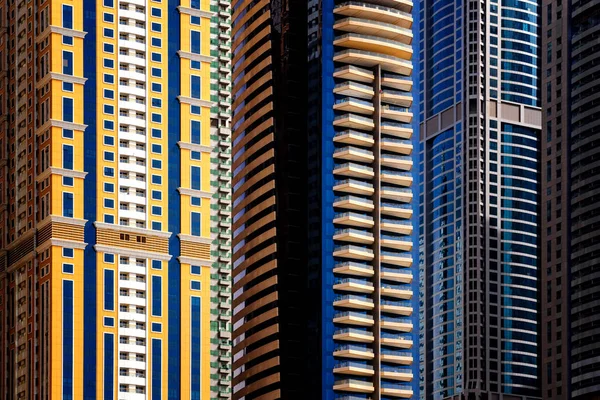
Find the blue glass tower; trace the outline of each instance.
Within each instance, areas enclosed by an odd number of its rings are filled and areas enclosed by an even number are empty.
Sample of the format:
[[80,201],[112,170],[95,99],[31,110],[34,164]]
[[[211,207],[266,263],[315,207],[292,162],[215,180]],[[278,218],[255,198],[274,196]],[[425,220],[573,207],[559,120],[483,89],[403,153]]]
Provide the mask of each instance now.
[[539,5],[537,1],[521,0],[493,0],[485,4],[477,1],[423,0],[419,16],[420,44],[420,199],[419,241],[420,313],[420,394],[422,399],[469,398],[477,399],[492,395],[539,396],[539,306],[538,302],[540,161],[539,142],[541,123],[539,71]]

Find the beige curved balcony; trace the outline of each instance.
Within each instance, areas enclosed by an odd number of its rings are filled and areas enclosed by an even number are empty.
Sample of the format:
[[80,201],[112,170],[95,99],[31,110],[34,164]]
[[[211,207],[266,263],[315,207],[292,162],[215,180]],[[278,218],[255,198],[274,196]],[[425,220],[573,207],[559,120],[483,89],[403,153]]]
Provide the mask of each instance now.
[[381,289],[381,294],[387,296],[394,298],[405,299],[409,299],[411,298],[413,294],[412,289],[409,287],[406,288],[388,287],[383,286]]
[[369,366],[351,362],[342,362],[334,366],[333,372],[336,374],[342,374],[360,376],[370,376],[374,375],[374,370],[372,366]]
[[407,218],[407,219],[412,217],[413,213],[412,207],[405,204],[400,204],[382,203],[380,210],[382,214],[392,216],[403,218]]
[[380,256],[381,258],[381,262],[385,263],[404,267],[408,267],[412,266],[413,260],[411,253],[406,252],[406,253],[387,254],[382,252]]
[[365,343],[371,343],[375,340],[372,332],[367,332],[361,331],[357,329],[351,328],[344,328],[335,331],[333,337],[334,340],[350,342]]
[[372,168],[362,165],[350,162],[342,164],[335,165],[333,173],[337,175],[360,178],[370,178],[374,177],[374,173]]
[[[399,172],[386,170],[381,172],[381,182],[393,184],[409,187],[413,182],[413,178],[411,174],[407,172]],[[408,194],[412,200],[412,193],[405,192],[407,193],[403,195],[399,194],[400,197],[396,200],[405,202]],[[386,196],[382,194],[382,197],[387,198]],[[395,199],[394,196],[390,198]]]
[[391,363],[404,365],[408,365],[412,364],[413,360],[412,354],[407,352],[398,352],[398,355],[394,354],[392,354],[393,352],[389,353],[391,354],[386,353],[382,353],[381,356],[381,360],[387,362]]
[[337,283],[333,285],[333,289],[346,292],[361,293],[365,293],[369,294],[374,292],[374,288],[372,283],[363,282],[357,279],[349,278],[344,278]]
[[333,303],[334,307],[339,307],[352,309],[367,310],[371,310],[374,308],[374,304],[372,300],[362,297],[349,294],[351,295],[342,295],[335,299]]
[[411,107],[413,99],[411,93],[404,92],[392,90],[388,90],[384,89],[381,95],[381,101],[385,103],[391,104],[402,107]]
[[407,171],[411,169],[413,165],[413,161],[412,157],[390,154],[381,154],[381,165],[383,166],[390,167]]
[[411,283],[413,278],[411,273],[409,271],[405,271],[399,270],[398,271],[382,270],[381,274],[381,278],[397,282],[404,283]]
[[381,340],[381,344],[383,344],[392,347],[399,348],[408,349],[412,348],[413,344],[413,343],[412,339],[407,339],[400,337],[382,337]]
[[396,123],[391,122],[383,121],[380,128],[381,129],[381,133],[393,136],[404,139],[411,139],[413,131],[412,126],[408,124]]
[[411,13],[400,11],[394,8],[358,1],[349,1],[339,5],[334,8],[334,13],[338,15],[343,15],[349,17],[353,17],[378,21],[400,26],[407,29],[412,28],[413,20]]
[[364,244],[371,244],[375,241],[372,233],[364,231],[353,229],[343,229],[337,230],[334,234],[333,239],[337,241],[341,241],[346,242]]
[[[336,20],[333,27],[333,29],[345,32],[373,36],[385,39],[389,39],[404,44],[409,45],[412,43],[413,35],[411,29],[404,28],[400,26],[393,24],[381,22],[375,20],[351,17]],[[412,54],[412,50],[411,48],[410,54]]]
[[374,204],[372,200],[350,195],[351,196],[347,196],[337,197],[332,205],[337,208],[341,208],[349,210],[362,211],[372,211],[374,208]]
[[351,179],[348,179],[337,181],[333,188],[334,191],[354,194],[369,195],[373,195],[374,191],[373,185],[369,183],[357,180]]
[[346,97],[336,101],[333,107],[334,110],[360,114],[373,115],[374,109],[372,103],[362,100],[351,97]]
[[411,46],[400,42],[396,40],[384,38],[377,36],[358,33],[348,33],[337,36],[334,40],[334,45],[346,48],[355,49],[384,54],[393,56],[408,60],[412,59],[413,50]]
[[370,86],[350,81],[348,81],[335,85],[334,90],[333,89],[334,94],[357,98],[369,100],[373,98],[374,94],[374,89]]
[[333,141],[337,143],[341,143],[353,145],[359,145],[365,147],[370,147],[374,144],[374,140],[372,135],[370,134],[353,130],[345,130],[336,133],[333,139]]
[[335,53],[333,61],[347,64],[351,64],[371,68],[375,66],[380,65],[383,70],[397,73],[409,76],[412,72],[413,67],[411,62],[400,58],[378,53],[354,49],[347,49]]
[[333,256],[343,258],[356,260],[369,261],[373,259],[374,257],[373,251],[359,246],[347,245],[339,246],[334,249]]
[[411,251],[413,246],[412,238],[408,236],[402,236],[382,235],[380,239],[380,243],[382,247],[405,251]]
[[365,117],[355,114],[348,113],[334,117],[333,126],[353,129],[361,129],[367,131],[373,130],[374,126],[373,119]]
[[392,152],[404,155],[411,155],[413,148],[413,144],[408,140],[399,139],[393,138],[383,138],[381,141],[381,149],[383,150]]
[[337,348],[333,353],[333,357],[341,357],[345,358],[354,359],[369,360],[374,358],[374,354],[372,349],[368,349],[359,347],[355,345],[342,345]]
[[397,315],[406,316],[410,316],[413,311],[412,305],[399,302],[395,302],[383,300],[381,302],[381,310],[385,312]]
[[413,2],[409,0],[374,0],[373,2],[379,5],[388,7],[396,9],[400,11],[410,13],[412,10],[413,6]]
[[351,65],[347,65],[335,69],[333,74],[334,78],[346,80],[350,80],[365,83],[372,83],[374,79],[374,75],[372,71],[361,68]]
[[398,233],[404,235],[410,235],[413,229],[412,224],[408,221],[397,220],[393,222],[389,220],[387,221],[382,221],[380,225],[382,231]]
[[[391,330],[402,332],[408,332],[412,331],[413,327],[412,323],[410,322],[397,322],[386,320],[382,320],[381,323],[381,327],[386,329]],[[393,362],[390,360],[384,360],[382,355],[382,360],[384,361],[388,361]]]
[[[408,202],[412,201],[413,194],[411,189],[407,188],[394,187],[390,186],[382,186],[380,193],[381,197],[385,199],[389,199],[399,201]],[[399,182],[389,180],[385,180],[382,173],[382,181],[390,183],[397,183]],[[409,178],[411,179],[404,183],[404,186],[409,186],[412,182],[412,177]]]
[[359,314],[351,311],[347,312],[343,312],[339,313],[334,316],[333,321],[335,323],[350,325],[363,326],[372,326],[374,323],[373,317]]
[[410,77],[392,74],[384,74],[382,77],[381,83],[384,88],[389,88],[399,90],[406,92],[410,92],[412,90],[413,82]]
[[410,398],[414,395],[412,390],[407,388],[405,389],[385,388],[385,387],[381,389],[381,393],[384,395],[392,397],[405,398]]
[[402,370],[401,369],[397,370],[382,370],[381,373],[381,377],[384,378],[397,381],[403,381],[407,382],[411,381],[413,377],[413,373],[410,369],[406,369]]
[[357,213],[353,213],[340,213],[335,215],[333,220],[334,224],[338,224],[342,225],[360,227],[368,228],[373,227],[374,223],[373,218],[369,216],[363,215]]
[[361,264],[349,261],[350,262],[345,262],[339,263],[334,266],[333,272],[337,274],[349,275],[358,276],[369,277],[374,275],[373,266]]
[[337,159],[367,163],[371,163],[374,159],[373,152],[369,150],[364,149],[352,146],[347,146],[338,148],[334,151],[333,158]]
[[383,105],[381,109],[381,113],[382,117],[387,118],[391,120],[396,121],[403,123],[411,123],[413,116],[412,112],[408,108],[404,107],[389,105]]
[[336,381],[335,380],[333,388],[335,391],[339,391],[359,393],[374,393],[374,385],[370,382],[366,382],[353,379],[344,379],[346,380]]

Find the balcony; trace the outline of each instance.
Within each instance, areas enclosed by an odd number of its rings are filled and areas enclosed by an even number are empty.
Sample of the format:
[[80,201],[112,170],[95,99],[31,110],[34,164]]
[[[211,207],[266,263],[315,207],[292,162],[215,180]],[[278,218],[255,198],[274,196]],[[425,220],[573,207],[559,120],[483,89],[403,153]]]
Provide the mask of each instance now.
[[393,105],[383,105],[381,109],[381,113],[382,117],[386,118],[403,123],[411,123],[412,121],[413,115],[409,108]]
[[405,251],[411,251],[412,247],[412,238],[409,236],[403,236],[386,234],[382,234],[380,238],[380,242],[383,247],[391,248],[393,249]]
[[362,345],[344,344],[336,347],[333,353],[334,357],[340,357],[358,359],[368,360],[374,358],[374,354],[372,349],[366,347],[366,345]]
[[412,58],[413,50],[410,45],[402,43],[398,40],[385,38],[379,36],[357,33],[347,33],[335,37],[334,45],[347,48],[356,49],[395,56],[408,60]]
[[381,344],[392,347],[399,348],[408,349],[412,348],[413,342],[411,336],[387,332],[381,332]]
[[412,352],[408,351],[402,351],[394,350],[382,349],[381,356],[381,360],[387,362],[396,364],[409,365],[413,363],[413,357]]
[[372,200],[352,195],[345,196],[337,197],[334,200],[333,206],[339,208],[361,211],[371,211],[375,208]]
[[333,89],[334,94],[369,100],[373,98],[374,94],[374,90],[372,86],[370,86],[350,81],[348,81],[335,85],[334,90]]
[[410,235],[412,232],[412,226],[411,221],[401,220],[382,219],[381,228],[383,231],[392,232],[398,233],[404,235]]
[[381,141],[381,146],[382,150],[389,151],[401,154],[408,155],[412,153],[413,147],[411,140],[407,140],[392,138],[387,138],[383,137]]
[[403,91],[406,92],[410,92],[412,88],[413,83],[411,78],[409,77],[391,73],[384,73],[382,77],[382,86]]
[[333,320],[334,323],[362,326],[372,326],[374,323],[373,317],[369,315],[352,311],[346,311],[344,312],[340,312],[335,314]]
[[353,113],[373,115],[374,110],[373,104],[369,102],[364,100],[360,100],[352,97],[345,97],[335,101],[333,108],[334,110],[348,112]]
[[374,75],[372,71],[364,69],[349,65],[337,68],[335,68],[333,76],[339,79],[356,81],[366,83],[372,83],[374,79]]
[[397,368],[391,367],[384,367],[381,371],[381,377],[384,378],[399,381],[411,381],[413,377],[412,369],[408,368],[396,367]]
[[381,133],[394,136],[405,139],[410,139],[412,135],[413,130],[411,125],[397,122],[387,121],[382,121],[381,126]]
[[334,384],[333,389],[337,391],[353,392],[358,393],[374,393],[374,385],[370,382],[362,381],[355,379],[343,379],[345,380],[335,381]]
[[337,274],[349,275],[369,277],[374,275],[373,267],[370,265],[350,261],[346,262],[338,263],[334,266],[333,272]]
[[373,333],[367,331],[354,328],[344,328],[335,331],[333,335],[334,340],[354,342],[363,343],[373,343],[374,339]]
[[[395,41],[401,44],[409,45],[412,43],[413,35],[411,29],[404,28],[398,25],[367,19],[352,17],[347,17],[336,21],[333,26],[335,30],[351,33],[373,36],[383,39],[387,39]],[[411,50],[409,54],[412,54],[412,48]]]
[[370,163],[374,160],[373,151],[367,150],[352,146],[344,146],[346,147],[336,148],[332,156],[336,159],[340,159],[344,160],[361,162],[366,163]]
[[334,191],[356,194],[365,195],[371,195],[375,192],[372,184],[358,180],[350,179],[345,180],[340,180],[335,182],[333,188]]
[[381,267],[381,278],[384,279],[396,282],[407,283],[412,283],[412,274],[410,270],[394,268],[386,267]]
[[408,29],[412,27],[413,20],[412,15],[408,12],[400,11],[394,8],[357,1],[350,1],[343,3],[334,8],[334,14],[343,15],[349,17],[354,17],[378,21],[396,25]]
[[411,298],[413,293],[411,286],[407,284],[405,285],[395,285],[387,283],[382,283],[381,288],[381,294],[392,298],[409,299]]
[[[397,331],[404,332],[408,332],[412,331],[413,327],[412,321],[408,318],[394,318],[386,316],[382,316],[381,323],[381,328]],[[382,354],[382,361],[387,361],[394,362],[390,359],[386,359]],[[412,355],[411,357],[411,363],[412,361]]]
[[390,384],[384,385],[381,389],[381,393],[386,396],[402,398],[410,398],[413,396],[413,392],[410,386],[405,386],[399,385],[393,386]]
[[[395,184],[405,186],[409,186],[413,183],[413,178],[411,173],[407,172],[396,171],[387,169],[382,169],[381,174],[381,181],[387,183]],[[410,202],[412,198],[412,191],[409,190],[409,192],[405,192],[398,197],[393,196],[391,192],[388,194],[392,197],[387,197],[382,194],[382,198],[388,198],[394,200],[406,202]],[[402,189],[401,187],[396,189]]]
[[380,65],[383,70],[397,73],[409,76],[412,72],[413,67],[411,62],[400,58],[382,54],[360,50],[351,49],[336,52],[334,56],[334,61],[347,64],[351,64],[371,68]]
[[338,363],[334,365],[333,372],[339,374],[353,375],[362,376],[370,376],[374,375],[374,371],[373,367],[364,363],[349,361],[344,361]]
[[355,229],[339,229],[334,232],[333,240],[363,244],[371,244],[375,241],[373,235],[371,232]]
[[392,154],[385,154],[385,153],[381,155],[381,165],[383,166],[390,167],[407,171],[411,169],[413,165],[413,161],[412,157]]
[[404,267],[410,267],[413,262],[412,254],[408,252],[401,252],[381,251],[381,262],[389,264],[396,265]]
[[372,168],[362,165],[351,162],[347,163],[334,165],[333,174],[339,175],[365,179],[374,177],[374,173]]
[[370,282],[358,279],[348,278],[341,279],[337,279],[332,289],[341,291],[363,293],[372,293],[374,290],[373,284]]
[[359,145],[365,147],[371,147],[374,143],[373,135],[353,130],[345,130],[340,132],[336,132],[333,141],[337,143],[341,143],[353,145]]
[[349,259],[369,261],[373,259],[374,255],[372,250],[367,248],[358,246],[350,245],[345,245],[343,246],[338,246],[334,248],[333,256],[343,258]]
[[412,303],[409,301],[395,301],[383,299],[380,303],[382,311],[397,315],[410,316],[413,311]]
[[400,107],[410,107],[412,104],[412,96],[410,92],[399,91],[395,90],[388,89],[384,89],[381,98],[382,102],[388,103]]
[[370,216],[362,214],[350,212],[345,213],[338,213],[334,215],[334,224],[367,228],[373,227],[374,223],[373,218]]
[[371,310],[375,307],[372,299],[366,297],[355,295],[340,295],[335,298],[333,304],[336,307],[350,308],[354,309],[367,310]]
[[382,202],[381,205],[381,213],[385,215],[395,216],[393,217],[407,218],[407,219],[412,217],[413,213],[412,205],[404,203]]
[[372,118],[368,118],[353,114],[348,113],[334,117],[333,126],[354,129],[361,129],[366,131],[370,131],[374,129],[374,124]]

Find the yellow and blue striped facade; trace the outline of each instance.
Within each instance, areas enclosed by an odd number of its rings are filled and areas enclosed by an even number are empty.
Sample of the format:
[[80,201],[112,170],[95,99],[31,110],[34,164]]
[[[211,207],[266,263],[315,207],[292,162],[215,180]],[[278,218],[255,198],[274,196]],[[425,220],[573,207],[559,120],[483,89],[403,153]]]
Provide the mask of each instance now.
[[[42,322],[27,325],[27,309],[21,323],[7,323],[5,332],[25,333],[22,343],[40,349],[36,352],[1,360],[7,373],[16,378],[7,390],[17,398],[33,398],[33,392],[50,399],[197,399],[210,397],[210,349],[211,197],[211,168],[210,33],[212,13],[209,0],[104,0],[80,2],[72,0],[47,0],[32,10],[41,23],[37,41],[45,52],[28,49],[33,59],[42,64],[35,84],[40,94],[37,116],[37,163],[26,172],[38,182],[32,201],[36,207],[36,218],[29,228],[13,237],[5,228],[8,243],[3,242],[1,284],[5,302],[17,301],[3,312],[16,314],[21,322],[20,299],[34,298],[29,316]],[[21,342],[11,343],[6,334],[7,345],[20,355]],[[40,368],[34,367],[36,356],[42,361]],[[31,365],[21,375],[22,365]]]

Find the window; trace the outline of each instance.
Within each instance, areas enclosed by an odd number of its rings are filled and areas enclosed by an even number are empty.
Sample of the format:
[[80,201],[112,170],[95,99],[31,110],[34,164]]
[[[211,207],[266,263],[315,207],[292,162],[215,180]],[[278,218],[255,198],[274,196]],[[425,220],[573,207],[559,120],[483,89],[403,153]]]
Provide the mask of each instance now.
[[105,135],[104,138],[104,144],[106,145],[113,146],[114,144],[114,138],[113,136],[109,136]]
[[200,206],[201,204],[201,198],[197,197],[191,197],[191,205],[194,206]]
[[162,115],[158,113],[152,113],[151,120],[152,118],[152,122],[157,123],[161,123],[162,121]]
[[103,63],[104,67],[107,68],[114,68],[114,60],[108,59],[109,58],[104,58]]
[[62,40],[63,44],[68,45],[73,45],[73,37],[69,36],[64,36],[63,34]]
[[200,54],[201,50],[201,36],[199,31],[196,31],[192,30],[191,32],[190,45],[190,49],[191,53],[198,54]]
[[196,151],[191,151],[191,159],[194,160],[201,160],[201,153]]
[[191,97],[193,98],[200,99],[201,97],[201,80],[200,76],[192,75],[191,76]]
[[162,331],[162,327],[161,323],[153,323],[152,322],[151,327],[152,332],[156,332],[160,333]]
[[114,274],[115,274],[114,270],[108,269],[104,269],[104,309],[107,310],[114,311],[114,307],[115,301],[114,299],[115,295],[114,290],[115,278]]
[[160,260],[152,260],[152,265],[151,263],[152,269],[156,269],[158,270],[162,269],[162,261]]
[[191,123],[191,143],[198,144],[202,143],[201,142],[201,123],[200,121],[192,120]]
[[114,30],[109,28],[104,28],[103,31],[103,35],[108,38],[113,38],[114,36]]
[[74,185],[74,181],[73,177],[69,177],[63,176],[63,186],[73,187],[72,186]]
[[104,109],[104,113],[108,115],[113,115],[114,113],[114,106],[105,104],[103,108]]
[[63,81],[62,86],[63,91],[69,92],[73,92],[73,83],[68,82],[64,82]]
[[[200,17],[196,16],[191,16],[190,19],[190,23],[194,25],[200,25]],[[195,7],[198,8],[200,7]],[[194,2],[193,0],[192,2]]]
[[73,111],[74,107],[73,100],[72,98],[63,97],[63,121],[69,122],[73,122],[74,120]]
[[152,363],[151,361],[152,369],[151,375],[152,395],[152,400],[161,400],[161,390],[163,389],[162,376],[162,340],[154,338],[152,340],[152,349],[151,353]]
[[155,221],[153,221],[151,225],[152,229],[152,230],[161,231],[162,229],[162,223]]
[[63,399],[73,399],[73,377],[74,345],[74,282],[71,280],[63,280],[63,295],[62,342],[63,346],[62,357],[63,364],[62,371],[62,389]]
[[191,398],[198,399],[201,397],[201,351],[202,347],[201,338],[202,333],[201,318],[202,314],[201,305],[201,298],[196,296],[191,297],[190,318],[190,331],[191,336],[190,341],[190,361],[191,369],[190,373],[191,389]]
[[162,316],[162,278],[159,276],[152,276],[152,316]]
[[159,68],[151,68],[151,75],[154,77],[162,77],[162,70]]
[[103,47],[104,52],[109,53],[114,53],[114,46],[111,44],[105,43],[104,42]]
[[159,186],[162,182],[162,177],[159,175],[152,175],[152,177],[151,179],[153,184],[158,184]]
[[63,129],[62,134],[63,138],[73,139],[73,130],[67,129]]
[[74,166],[74,163],[73,146],[69,145],[63,145],[63,167],[64,169],[73,170]]
[[104,199],[104,207],[107,208],[114,208],[114,199]]
[[105,151],[104,154],[104,160],[107,161],[114,161],[114,154],[113,152]]
[[162,102],[161,99],[157,98],[152,98],[151,103],[152,107],[156,107],[160,108],[162,106]]
[[114,254],[106,253],[104,255],[104,262],[107,263],[113,264],[114,262]]
[[66,75],[73,75],[73,53],[69,51],[63,51],[62,54],[63,54],[62,67],[63,72],[62,73]]
[[107,130],[114,130],[114,121],[108,120],[104,120],[103,123],[104,129]]
[[160,8],[152,7],[151,10],[151,15],[154,17],[161,17],[162,13]]
[[62,251],[63,257],[66,258],[73,258],[74,256],[74,249],[72,248],[63,248]]
[[201,282],[199,281],[191,281],[191,290],[201,290]]
[[151,25],[151,30],[155,32],[161,32],[162,28],[161,24],[153,22]]
[[114,15],[110,13],[104,13],[103,17],[105,22],[113,23],[114,21]]
[[162,44],[162,42],[160,38],[152,38],[151,41],[151,45],[154,47],[158,47],[160,48]]
[[109,193],[113,193],[114,191],[114,184],[110,183],[104,183],[104,191]]
[[156,52],[152,52],[151,55],[151,60],[154,62],[161,62],[162,60],[162,56],[161,54]]
[[109,214],[105,214],[104,217],[104,223],[107,223],[114,224],[114,216]]
[[73,29],[73,8],[71,5],[67,5],[63,4],[62,7],[62,26],[65,28],[69,29]]
[[158,206],[152,206],[151,210],[153,215],[162,215],[162,207]]
[[155,200],[162,200],[162,192],[157,190],[152,190],[152,199]]
[[103,92],[104,98],[109,99],[114,99],[114,91],[112,90],[106,89],[105,88]]
[[74,273],[74,265],[69,263],[63,263],[63,273],[72,274]]
[[161,160],[153,159],[151,164],[153,169],[161,169],[162,167],[162,162]]
[[196,236],[201,236],[201,214],[197,212],[192,212],[191,215],[191,235]]
[[197,61],[191,60],[190,64],[190,68],[192,69],[199,70],[201,69],[201,65],[200,61]]
[[196,166],[192,166],[191,169],[191,188],[197,190],[201,190],[201,168]]
[[200,266],[196,266],[192,265],[191,268],[191,274],[198,275],[202,274],[201,273],[201,268]]
[[198,106],[193,106],[193,104],[190,108],[190,113],[194,115],[200,115],[201,113],[201,108]]
[[74,197],[73,193],[65,192],[63,192],[63,216],[66,217],[73,218],[74,214],[73,210],[74,204]]
[[103,78],[105,83],[112,84],[114,83],[114,75],[112,74],[104,74]]
[[162,90],[162,85],[158,83],[152,83],[151,88],[152,91],[155,92],[160,93]]
[[156,129],[154,127],[151,131],[151,136],[154,138],[161,138],[162,136],[162,131],[160,129]]

